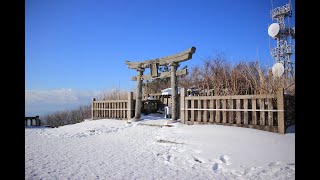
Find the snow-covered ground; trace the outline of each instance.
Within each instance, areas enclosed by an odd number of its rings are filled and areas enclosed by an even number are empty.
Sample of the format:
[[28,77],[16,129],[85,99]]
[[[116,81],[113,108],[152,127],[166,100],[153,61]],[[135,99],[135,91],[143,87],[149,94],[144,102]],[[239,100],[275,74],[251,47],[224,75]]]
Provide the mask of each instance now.
[[162,125],[166,124],[167,120],[154,115],[144,116],[145,120],[129,124],[125,121],[105,119],[92,121],[88,120],[81,123],[55,128],[48,128],[42,127],[25,129],[25,179],[157,179],[250,179],[254,180],[261,179],[295,179],[295,133],[288,133],[284,135],[254,129],[215,125],[187,125],[176,122],[172,127],[162,126],[150,126],[145,124],[155,124]]

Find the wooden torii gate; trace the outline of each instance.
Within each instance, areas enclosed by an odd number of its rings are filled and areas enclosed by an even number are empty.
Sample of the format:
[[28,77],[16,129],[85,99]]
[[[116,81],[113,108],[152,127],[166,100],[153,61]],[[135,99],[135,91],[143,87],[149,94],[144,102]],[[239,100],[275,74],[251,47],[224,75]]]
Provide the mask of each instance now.
[[[137,62],[132,62],[128,61],[124,62],[129,66],[127,67],[131,69],[135,69],[138,71],[138,75],[131,78],[131,80],[137,81],[137,91],[136,89],[137,96],[135,108],[135,117],[130,121],[137,121],[141,120],[142,92],[142,81],[151,79],[169,77],[171,76],[172,101],[172,121],[176,121],[178,116],[177,103],[178,92],[177,89],[177,76],[187,74],[187,70],[186,68],[177,71],[178,66],[179,68],[179,63],[188,60],[192,58],[192,54],[195,53],[196,47],[192,47],[182,52],[174,55],[154,59]],[[166,65],[170,65],[171,69],[170,72],[164,72],[159,75],[158,68],[159,66],[163,66]],[[150,68],[150,74],[146,75],[143,75],[145,68]]]

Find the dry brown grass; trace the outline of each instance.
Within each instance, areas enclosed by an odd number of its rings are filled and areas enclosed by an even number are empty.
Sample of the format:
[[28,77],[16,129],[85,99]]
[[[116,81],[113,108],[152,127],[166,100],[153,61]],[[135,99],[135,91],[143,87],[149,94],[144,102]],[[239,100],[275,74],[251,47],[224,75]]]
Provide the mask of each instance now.
[[113,88],[115,89],[107,90],[103,91],[99,96],[98,94],[98,99],[103,100],[123,100],[128,99],[128,91],[126,90],[121,90],[117,88]]
[[193,87],[198,89],[205,90],[213,90],[215,95],[235,95],[258,94],[275,93],[279,88],[283,87],[286,94],[295,95],[295,76],[292,77],[288,75],[284,74],[281,78],[277,78],[273,76],[271,70],[265,67],[261,67],[258,61],[246,62],[241,61],[237,64],[233,66],[227,60],[223,55],[220,54],[215,57],[211,58],[207,58],[203,60],[203,64],[193,67],[187,76],[180,78],[179,85],[180,87],[191,88]]

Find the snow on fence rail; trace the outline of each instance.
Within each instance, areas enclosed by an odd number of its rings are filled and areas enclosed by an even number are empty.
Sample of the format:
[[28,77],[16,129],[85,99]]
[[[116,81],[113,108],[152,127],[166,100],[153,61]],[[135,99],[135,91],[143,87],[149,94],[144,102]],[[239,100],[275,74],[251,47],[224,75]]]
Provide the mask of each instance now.
[[94,98],[93,97],[92,106],[92,119],[110,118],[111,119],[130,119],[133,117],[134,113],[134,107],[133,92],[129,92],[127,100],[104,100],[98,101]]
[[180,108],[180,118],[182,123],[189,124],[219,124],[253,128],[268,131],[277,132],[281,134],[285,134],[284,113],[284,100],[283,89],[279,90],[276,94],[252,95],[215,96],[187,96],[186,90],[181,88]]

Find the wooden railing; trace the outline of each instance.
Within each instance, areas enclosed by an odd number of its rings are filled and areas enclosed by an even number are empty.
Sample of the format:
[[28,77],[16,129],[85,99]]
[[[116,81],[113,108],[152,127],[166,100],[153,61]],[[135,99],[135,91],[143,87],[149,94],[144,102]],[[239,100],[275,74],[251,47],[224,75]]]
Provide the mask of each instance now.
[[186,90],[182,87],[181,91],[180,106],[180,118],[182,123],[189,124],[219,124],[253,128],[268,131],[276,132],[284,134],[285,130],[284,117],[284,110],[283,89],[279,90],[276,94],[254,95],[245,95],[223,96],[187,96]]
[[94,98],[93,97],[92,106],[92,119],[100,119],[104,118],[115,119],[131,119],[134,115],[134,107],[133,92],[128,93],[128,99],[126,100],[106,100],[98,101]]
[[[40,121],[39,116],[34,116],[36,117],[25,117],[25,126],[41,126],[41,119]],[[28,123],[29,122],[31,123]]]

